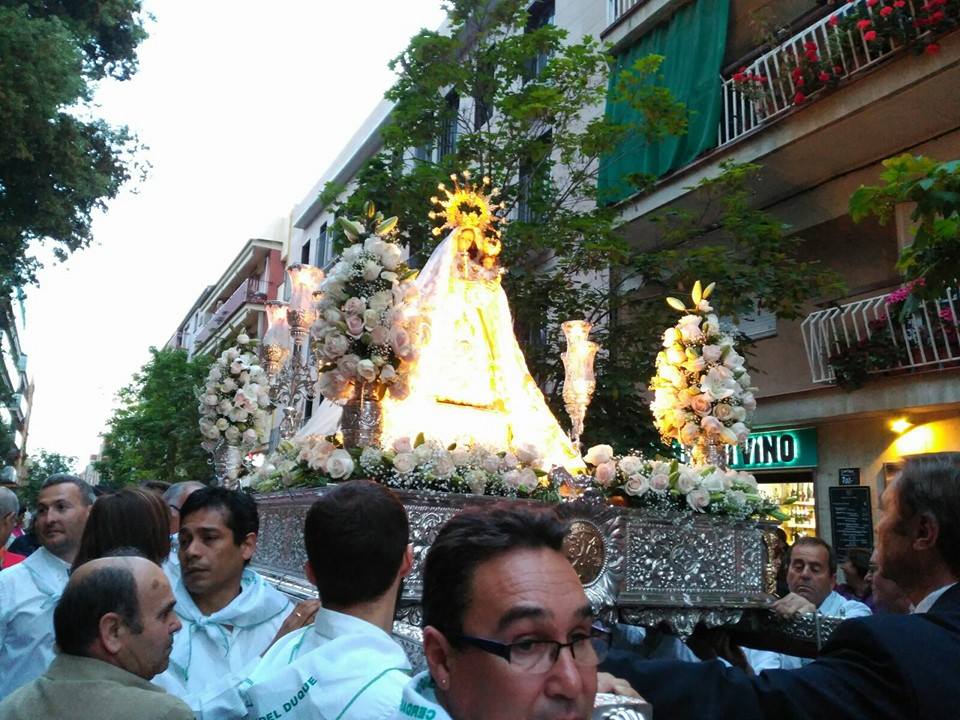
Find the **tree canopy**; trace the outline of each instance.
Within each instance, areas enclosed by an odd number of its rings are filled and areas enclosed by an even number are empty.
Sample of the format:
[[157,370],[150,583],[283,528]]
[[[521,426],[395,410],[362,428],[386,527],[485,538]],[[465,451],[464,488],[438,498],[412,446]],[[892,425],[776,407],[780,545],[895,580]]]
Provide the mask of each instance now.
[[27,477],[25,485],[17,490],[22,504],[32,508],[36,506],[36,501],[43,482],[52,475],[60,473],[76,473],[77,458],[56,452],[40,449],[35,454],[31,454],[27,461]]
[[190,360],[184,350],[151,348],[151,359],[118,394],[120,404],[109,421],[101,459],[96,465],[104,483],[114,486],[139,483],[145,480],[160,480],[172,483],[187,480],[204,481],[213,475],[207,453],[200,447],[199,418],[197,388],[203,384],[211,362],[210,356],[200,355]]
[[[426,200],[449,174],[465,168],[490,177],[499,186],[511,220],[503,229],[504,286],[510,298],[517,333],[532,372],[558,416],[563,418],[560,322],[583,317],[595,325],[593,337],[605,349],[597,359],[598,389],[588,416],[585,440],[609,442],[623,449],[657,444],[644,391],[660,346],[660,334],[675,318],[664,302],[665,295],[688,291],[696,279],[717,283],[716,310],[734,319],[759,307],[785,318],[796,318],[806,300],[836,289],[836,277],[813,263],[800,261],[795,253],[801,241],[772,215],[752,208],[749,187],[758,166],[725,165],[719,176],[702,183],[685,209],[670,206],[657,217],[648,238],[628,238],[620,224],[618,208],[596,203],[599,162],[628,133],[640,133],[651,143],[685,131],[687,116],[683,103],[659,83],[660,56],[645,56],[612,79],[609,49],[588,36],[572,42],[564,30],[527,13],[529,3],[513,0],[496,3],[453,0],[447,3],[450,21],[447,35],[423,30],[390,65],[400,76],[386,97],[395,103],[390,121],[383,131],[383,150],[358,172],[356,187],[337,211],[357,215],[368,198],[398,217],[413,250],[432,250]],[[601,112],[609,94],[639,110],[637,125],[614,124]],[[654,177],[633,177],[637,190],[650,190]],[[343,189],[331,186],[324,189],[325,200]]]
[[93,211],[101,210],[138,168],[134,155],[138,144],[127,127],[114,127],[95,117],[90,104],[96,82],[107,79],[126,80],[137,71],[136,48],[146,36],[139,0],[52,2],[48,0],[0,0],[0,251],[0,293],[34,282],[40,263],[27,252],[30,243],[48,243],[56,257],[61,260],[92,242],[91,226]]

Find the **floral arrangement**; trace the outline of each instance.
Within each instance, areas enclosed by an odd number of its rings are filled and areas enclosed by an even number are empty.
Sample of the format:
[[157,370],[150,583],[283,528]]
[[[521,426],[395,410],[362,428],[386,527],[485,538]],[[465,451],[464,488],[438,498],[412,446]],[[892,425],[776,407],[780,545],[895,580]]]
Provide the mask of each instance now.
[[393,398],[403,399],[408,391],[406,379],[412,363],[416,361],[420,322],[419,316],[413,307],[418,293],[412,281],[416,274],[404,261],[404,252],[396,239],[396,217],[384,219],[371,203],[367,203],[365,222],[341,217],[338,222],[350,243],[321,285],[323,296],[318,305],[318,318],[311,330],[318,369],[317,393],[332,401],[342,402],[352,397],[357,383],[365,384],[377,399],[382,399],[388,390]]
[[676,461],[648,460],[637,454],[616,457],[610,445],[598,445],[590,448],[584,458],[594,483],[612,503],[666,512],[690,509],[699,512],[742,518],[770,516],[780,520],[787,519],[777,504],[759,493],[756,479],[750,473],[722,469],[712,465],[696,468]]
[[804,103],[811,94],[825,87],[835,87],[844,74],[842,65],[831,57],[822,57],[819,46],[814,42],[808,41],[803,43],[801,51],[792,46],[781,54],[781,63],[789,70],[790,78],[794,92],[792,99],[795,106]]
[[268,436],[273,405],[269,395],[269,382],[265,371],[260,367],[257,355],[254,351],[255,343],[244,333],[237,337],[237,345],[223,351],[210,368],[203,389],[199,394],[200,430],[204,439],[201,444],[204,449],[212,452],[222,442],[232,445],[253,447],[266,441]]
[[344,448],[336,436],[309,436],[282,443],[276,452],[265,461],[250,482],[255,490],[263,492],[284,488],[322,486],[332,482],[360,478],[372,479],[393,488],[531,498],[557,502],[559,494],[547,474],[538,468],[541,459],[534,446],[521,446],[515,453],[498,451],[471,443],[458,443],[445,447],[421,434],[414,441],[407,437],[397,439],[390,448]]
[[[900,364],[909,364],[911,360],[904,343],[917,347],[936,347],[943,357],[953,357],[960,351],[960,328],[951,308],[943,300],[937,312],[932,334],[921,312],[923,305],[922,293],[926,281],[922,277],[906,283],[884,297],[884,311],[868,322],[869,334],[828,357],[836,385],[848,391],[862,387],[873,373],[896,369]],[[893,331],[892,320],[902,324],[902,330]]]
[[762,102],[768,97],[769,87],[769,81],[768,77],[759,73],[752,72],[748,67],[744,66],[739,68],[737,72],[733,74],[731,78],[734,88],[741,94],[749,100],[753,102],[758,111],[765,110],[765,104]]
[[744,359],[735,349],[733,336],[721,330],[719,321],[708,301],[714,287],[713,283],[703,290],[698,280],[692,290],[693,307],[687,308],[678,298],[667,298],[668,305],[684,314],[674,327],[668,328],[663,335],[663,350],[658,354],[656,362],[657,373],[652,380],[651,387],[655,394],[651,407],[657,428],[664,440],[678,440],[683,446],[700,446],[713,443],[735,444],[744,441],[749,433],[749,419],[756,407],[751,378],[744,365]]

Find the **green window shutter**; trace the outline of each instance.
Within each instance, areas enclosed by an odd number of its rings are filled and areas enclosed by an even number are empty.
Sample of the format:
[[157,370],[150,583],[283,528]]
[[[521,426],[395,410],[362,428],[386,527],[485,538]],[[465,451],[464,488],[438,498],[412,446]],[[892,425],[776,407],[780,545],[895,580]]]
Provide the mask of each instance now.
[[644,173],[659,177],[690,162],[706,150],[716,146],[721,107],[720,69],[725,50],[730,0],[695,0],[680,9],[668,20],[641,37],[637,42],[616,56],[609,85],[606,115],[613,123],[642,124],[642,116],[625,102],[613,102],[611,97],[616,77],[638,59],[652,54],[665,56],[659,74],[663,78],[659,82],[670,90],[674,97],[686,104],[690,114],[687,135],[669,138],[650,144],[639,134],[634,134],[624,140],[614,152],[602,158],[598,180],[598,197],[603,204],[615,203],[631,195],[635,190],[626,179],[631,174]]

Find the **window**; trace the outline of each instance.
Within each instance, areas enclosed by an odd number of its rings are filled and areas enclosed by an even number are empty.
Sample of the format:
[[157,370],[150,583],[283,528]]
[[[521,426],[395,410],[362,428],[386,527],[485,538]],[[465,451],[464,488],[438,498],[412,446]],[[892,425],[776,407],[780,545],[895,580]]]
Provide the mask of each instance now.
[[459,108],[459,96],[455,90],[451,90],[446,96],[446,111],[441,126],[438,151],[438,160],[454,152],[456,148]]
[[311,248],[311,241],[307,240],[301,247],[300,258],[300,262],[304,264],[309,264],[311,258],[310,254]]
[[428,162],[432,160],[433,150],[433,145],[424,145],[413,149],[413,156],[414,160],[422,162]]
[[[527,33],[533,32],[540,28],[554,24],[555,18],[555,0],[537,0],[531,4],[528,13],[529,17],[526,28]],[[526,81],[538,78],[550,57],[549,53],[543,51],[530,60],[526,75]]]
[[478,63],[478,76],[474,90],[474,131],[478,131],[491,120],[495,88],[494,62],[482,61]]
[[518,179],[517,219],[522,222],[535,223],[542,217],[546,200],[549,194],[550,186],[550,154],[552,142],[552,134],[548,132],[540,137],[529,155],[520,164]]
[[323,267],[327,260],[329,252],[328,243],[328,227],[327,223],[322,223],[317,240],[316,260],[315,265],[318,267]]

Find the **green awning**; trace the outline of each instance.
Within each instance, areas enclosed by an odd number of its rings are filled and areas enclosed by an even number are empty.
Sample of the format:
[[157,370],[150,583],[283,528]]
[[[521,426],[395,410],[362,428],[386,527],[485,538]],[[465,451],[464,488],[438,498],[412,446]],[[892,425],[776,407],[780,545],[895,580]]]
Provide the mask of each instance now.
[[675,98],[685,103],[690,113],[688,132],[683,137],[670,137],[655,143],[647,143],[643,135],[635,134],[623,141],[615,151],[601,159],[598,181],[598,197],[603,204],[615,203],[636,192],[627,178],[632,174],[643,173],[659,177],[690,162],[706,150],[716,146],[721,107],[720,71],[725,49],[729,12],[729,0],[695,0],[680,9],[669,19],[638,39],[636,43],[617,55],[608,90],[606,116],[615,123],[643,122],[638,111],[625,102],[614,102],[611,98],[615,81],[621,70],[631,67],[637,59],[652,54],[664,56],[658,83],[668,88]]

